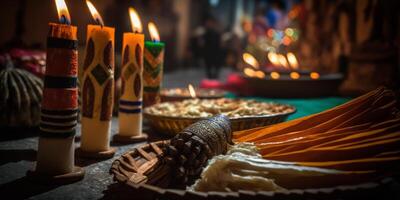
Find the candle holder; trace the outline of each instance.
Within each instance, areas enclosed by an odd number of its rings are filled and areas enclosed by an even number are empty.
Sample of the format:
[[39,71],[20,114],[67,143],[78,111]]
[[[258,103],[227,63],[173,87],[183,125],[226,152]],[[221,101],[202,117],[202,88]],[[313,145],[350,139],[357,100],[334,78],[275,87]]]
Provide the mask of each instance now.
[[62,184],[77,181],[83,178],[85,169],[74,166],[74,141],[76,129],[78,109],[77,70],[77,63],[78,54],[77,47],[78,43],[77,38],[77,27],[63,24],[49,23],[50,30],[47,42],[47,60],[42,103],[41,108],[40,134],[38,148],[36,167],[34,171],[28,171],[27,175],[30,179],[41,182]]
[[259,96],[279,98],[306,98],[326,96],[335,95],[343,79],[343,75],[339,73],[323,74],[319,74],[315,72],[301,71],[296,71],[296,73],[289,71],[265,71],[265,77],[261,78],[257,77],[250,77],[242,73],[242,77],[246,82],[249,94]]

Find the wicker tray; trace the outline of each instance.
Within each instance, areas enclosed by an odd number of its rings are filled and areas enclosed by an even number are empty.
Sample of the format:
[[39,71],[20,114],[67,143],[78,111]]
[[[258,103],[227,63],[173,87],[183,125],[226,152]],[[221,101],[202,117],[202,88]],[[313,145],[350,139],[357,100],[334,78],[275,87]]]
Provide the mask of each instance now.
[[[178,133],[186,127],[200,120],[207,119],[205,118],[198,118],[178,117],[162,116],[149,113],[145,108],[143,113],[145,118],[149,121],[151,126],[160,133],[164,133],[173,136]],[[230,118],[232,129],[232,131],[238,131],[248,129],[275,124],[285,121],[288,117],[290,115],[296,112],[296,108],[292,106],[293,110],[292,112],[276,114],[255,116],[248,117]]]
[[[169,182],[173,179],[168,172],[169,171],[158,158],[162,153],[161,149],[164,145],[168,144],[169,140],[146,144],[125,153],[119,158],[114,161],[111,167],[110,172],[118,183],[120,187],[126,187],[128,191],[135,193],[141,197],[151,199],[159,198],[162,199],[188,199],[192,200],[199,199],[286,199],[293,199],[297,200],[304,199],[380,199],[391,199],[393,194],[393,185],[398,183],[391,178],[387,178],[376,182],[371,182],[357,185],[341,186],[326,188],[321,188],[289,190],[285,192],[267,192],[261,191],[257,192],[249,191],[227,192],[197,192],[179,189],[167,189]],[[297,182],[302,180],[293,180]]]

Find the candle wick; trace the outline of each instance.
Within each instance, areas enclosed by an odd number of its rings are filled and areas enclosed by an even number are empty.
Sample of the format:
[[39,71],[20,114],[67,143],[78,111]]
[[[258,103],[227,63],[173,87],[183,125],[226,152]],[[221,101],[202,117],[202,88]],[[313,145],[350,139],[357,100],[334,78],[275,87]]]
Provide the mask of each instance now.
[[104,25],[103,26],[103,22],[102,24],[99,18],[95,18],[97,19],[94,21],[98,22],[96,23],[101,26],[102,29]]
[[64,24],[70,25],[70,21],[67,19],[65,15],[62,15],[60,21],[63,25]]

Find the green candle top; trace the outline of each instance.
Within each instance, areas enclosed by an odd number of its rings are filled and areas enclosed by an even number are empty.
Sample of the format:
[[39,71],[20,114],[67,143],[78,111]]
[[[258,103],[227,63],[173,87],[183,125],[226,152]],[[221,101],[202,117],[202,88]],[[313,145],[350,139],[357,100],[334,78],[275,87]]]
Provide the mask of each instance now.
[[164,50],[165,44],[162,42],[146,41],[145,42],[145,48],[153,54],[153,56],[157,56],[160,52]]

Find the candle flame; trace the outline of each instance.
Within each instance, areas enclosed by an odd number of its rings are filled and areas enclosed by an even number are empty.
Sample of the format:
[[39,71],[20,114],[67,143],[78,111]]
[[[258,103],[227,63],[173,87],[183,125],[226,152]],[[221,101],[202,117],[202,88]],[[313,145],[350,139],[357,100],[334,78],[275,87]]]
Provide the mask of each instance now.
[[99,25],[104,26],[104,22],[103,22],[102,18],[97,10],[92,3],[88,0],[86,0],[86,3],[88,7],[93,18]]
[[274,52],[269,52],[267,56],[269,60],[271,63],[272,64],[275,66],[279,66],[280,64],[277,54]]
[[278,58],[280,65],[284,67],[285,68],[289,68],[288,63],[285,56],[281,54],[276,55],[278,56]]
[[292,68],[293,69],[295,70],[299,68],[299,65],[296,57],[292,52],[288,52],[290,53],[287,53],[287,59],[289,63]]
[[300,78],[300,74],[297,72],[291,72],[290,75],[291,78],[294,79],[299,79]]
[[259,71],[259,70],[255,72],[255,76],[261,79],[265,78],[265,73],[263,71]]
[[259,64],[257,60],[256,60],[254,56],[248,53],[244,53],[243,56],[243,60],[248,64],[257,69],[259,68]]
[[189,83],[188,88],[189,92],[191,97],[194,98],[196,98],[196,93],[194,88],[191,83],[190,85]]
[[133,32],[140,33],[141,33],[143,28],[142,29],[142,24],[139,16],[135,9],[131,7],[129,7],[129,12],[131,24]]
[[245,68],[243,72],[245,72],[243,73],[249,77],[256,77],[261,79],[265,78],[265,73],[262,71],[258,70],[254,70],[251,68]]
[[250,77],[253,77],[255,73],[255,71],[253,69],[249,68],[245,68],[243,72],[244,72],[244,74]]
[[280,74],[277,72],[271,72],[270,75],[271,78],[274,79],[279,79],[280,78]]
[[160,41],[160,38],[159,33],[154,23],[153,22],[149,22],[148,24],[148,28],[150,33],[151,39],[154,41],[158,41],[156,42]]
[[319,79],[320,76],[319,73],[315,72],[311,72],[310,74],[310,78],[313,79]]
[[66,24],[70,24],[71,19],[69,14],[68,9],[64,0],[55,0],[56,5],[59,19],[60,23]]

